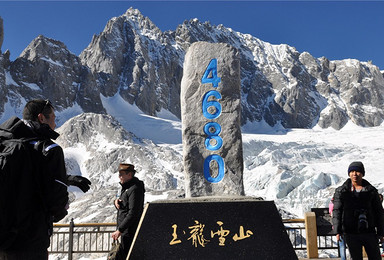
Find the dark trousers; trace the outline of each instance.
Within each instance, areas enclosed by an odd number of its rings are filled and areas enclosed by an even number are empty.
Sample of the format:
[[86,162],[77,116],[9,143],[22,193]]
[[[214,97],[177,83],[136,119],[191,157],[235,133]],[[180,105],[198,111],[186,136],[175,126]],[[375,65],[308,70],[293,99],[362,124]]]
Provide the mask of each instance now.
[[346,234],[344,235],[351,257],[352,260],[361,260],[363,259],[362,250],[363,245],[364,247],[366,252],[369,260],[381,260],[380,250],[379,248],[378,239],[375,233],[369,233],[367,234]]
[[121,252],[124,260],[127,256],[129,252],[129,250],[133,241],[134,235],[135,234],[123,234],[121,237]]
[[0,251],[0,260],[48,260],[48,254],[47,250],[45,250],[40,252],[38,251],[18,251],[6,252]]

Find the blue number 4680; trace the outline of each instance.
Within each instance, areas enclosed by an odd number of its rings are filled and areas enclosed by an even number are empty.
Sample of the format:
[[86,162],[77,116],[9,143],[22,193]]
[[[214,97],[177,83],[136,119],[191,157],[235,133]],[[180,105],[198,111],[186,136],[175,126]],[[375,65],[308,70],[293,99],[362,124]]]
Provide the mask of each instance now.
[[203,77],[202,77],[201,81],[203,84],[208,83],[212,83],[212,86],[216,88],[217,86],[218,88],[218,83],[221,82],[221,78],[217,76],[217,59],[212,59],[209,64],[207,68],[204,73]]

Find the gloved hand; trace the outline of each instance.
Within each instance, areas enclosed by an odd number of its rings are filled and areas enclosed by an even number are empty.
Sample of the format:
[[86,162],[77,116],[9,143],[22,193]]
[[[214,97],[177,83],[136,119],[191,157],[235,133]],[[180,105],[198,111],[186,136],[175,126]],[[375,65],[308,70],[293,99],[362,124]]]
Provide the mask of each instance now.
[[68,185],[75,186],[79,187],[84,193],[87,192],[90,188],[91,183],[87,178],[77,175],[67,175],[67,179]]

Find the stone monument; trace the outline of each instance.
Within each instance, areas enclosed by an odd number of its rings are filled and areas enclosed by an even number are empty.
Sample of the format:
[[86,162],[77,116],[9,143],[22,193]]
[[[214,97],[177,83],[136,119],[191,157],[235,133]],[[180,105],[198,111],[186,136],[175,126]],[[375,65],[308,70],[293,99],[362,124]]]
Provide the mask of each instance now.
[[183,77],[181,87],[182,122],[186,198],[178,200],[155,201],[146,204],[127,259],[220,259],[227,260],[238,259],[251,260],[255,259],[298,260],[273,200],[265,201],[244,196],[243,179],[243,165],[242,142],[240,124],[240,64],[237,50],[226,44],[215,44],[203,42],[198,42],[191,45],[185,57]]
[[219,43],[196,42],[190,46],[185,57],[183,77],[181,84],[181,105],[185,182],[186,197],[244,195],[243,180],[243,162],[242,141],[240,123],[241,112],[240,83],[240,62],[237,49],[227,44]]

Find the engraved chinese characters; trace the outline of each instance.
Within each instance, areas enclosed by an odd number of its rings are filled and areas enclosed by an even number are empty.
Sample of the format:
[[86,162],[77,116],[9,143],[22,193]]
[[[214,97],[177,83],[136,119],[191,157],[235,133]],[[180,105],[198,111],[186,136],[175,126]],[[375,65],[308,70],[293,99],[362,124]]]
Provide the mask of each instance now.
[[[204,247],[210,242],[214,242],[213,238],[217,238],[216,243],[220,246],[224,246],[227,238],[231,239],[235,242],[248,238],[254,234],[251,230],[244,231],[244,226],[240,225],[238,232],[231,236],[231,230],[222,228],[224,224],[221,220],[216,222],[219,227],[217,230],[210,230],[210,240],[206,239],[204,235],[205,224],[200,223],[198,220],[194,220],[195,224],[191,226],[188,226],[189,232],[183,230],[180,232],[186,241],[191,240],[191,245],[195,247],[199,246]],[[172,233],[172,239],[169,243],[170,245],[174,245],[182,243],[182,240],[178,236],[177,232],[178,226],[177,224],[173,224],[172,227],[173,232]]]
[[198,42],[191,45],[185,57],[183,77],[181,87],[181,99],[183,135],[183,145],[186,197],[213,196],[244,195],[243,182],[243,169],[242,146],[240,123],[241,102],[240,97],[240,65],[237,50],[226,44],[215,44],[203,42]]

